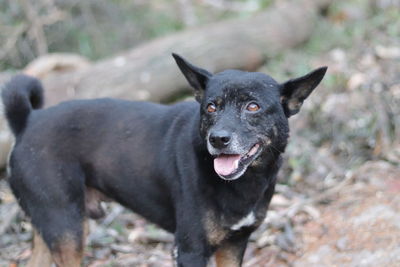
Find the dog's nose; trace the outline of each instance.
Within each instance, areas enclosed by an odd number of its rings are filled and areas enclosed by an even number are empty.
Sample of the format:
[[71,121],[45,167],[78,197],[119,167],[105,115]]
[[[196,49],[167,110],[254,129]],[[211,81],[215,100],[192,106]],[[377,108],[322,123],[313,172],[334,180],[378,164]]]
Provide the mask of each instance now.
[[220,149],[224,148],[228,146],[231,140],[231,134],[228,132],[224,130],[218,130],[220,131],[215,131],[210,134],[209,139],[210,142],[212,146],[218,149]]

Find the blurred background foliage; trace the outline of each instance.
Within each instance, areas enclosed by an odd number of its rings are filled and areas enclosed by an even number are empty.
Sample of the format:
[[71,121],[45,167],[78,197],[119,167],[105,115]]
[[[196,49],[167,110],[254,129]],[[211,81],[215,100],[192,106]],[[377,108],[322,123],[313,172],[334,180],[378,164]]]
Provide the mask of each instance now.
[[15,68],[21,68],[38,56],[50,52],[70,52],[79,54],[93,60],[105,57],[127,49],[153,38],[189,27],[238,16],[248,16],[267,7],[273,0],[236,0],[232,1],[222,0],[199,0],[195,1],[181,0],[91,0],[38,0],[34,1],[24,0],[0,0],[0,70]]

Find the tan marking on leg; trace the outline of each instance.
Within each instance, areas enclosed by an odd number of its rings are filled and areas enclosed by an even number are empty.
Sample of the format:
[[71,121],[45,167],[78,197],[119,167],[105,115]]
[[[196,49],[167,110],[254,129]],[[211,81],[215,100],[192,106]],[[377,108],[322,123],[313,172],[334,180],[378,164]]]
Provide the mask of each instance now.
[[82,241],[77,241],[73,236],[66,234],[62,239],[58,241],[56,248],[52,251],[52,255],[57,267],[80,267],[81,265],[83,254],[83,246]]
[[52,263],[52,257],[50,251],[40,235],[38,233],[35,229],[34,232],[33,245],[33,249],[32,254],[26,266],[27,267],[51,267]]
[[217,246],[225,239],[229,231],[220,226],[214,214],[210,211],[208,211],[204,219],[204,225],[207,237],[207,239],[210,245]]
[[219,267],[240,267],[240,260],[238,259],[238,255],[235,252],[235,250],[229,247],[222,247],[217,250],[215,254],[216,266]]

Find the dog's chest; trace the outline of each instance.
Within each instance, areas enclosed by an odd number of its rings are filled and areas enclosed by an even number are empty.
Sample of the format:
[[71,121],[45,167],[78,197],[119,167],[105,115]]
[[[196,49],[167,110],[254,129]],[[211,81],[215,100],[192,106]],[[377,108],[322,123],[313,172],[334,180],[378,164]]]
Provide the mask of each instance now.
[[210,211],[206,215],[204,223],[207,237],[208,241],[211,245],[218,245],[230,235],[235,232],[242,230],[243,228],[252,227],[257,227],[262,219],[257,215],[258,213],[251,209],[247,214],[241,217],[237,218],[227,218],[223,216],[216,215],[214,212]]
[[254,211],[250,211],[247,215],[238,220],[237,222],[230,226],[230,230],[235,231],[237,231],[244,227],[248,227],[252,226],[256,223],[256,219]]

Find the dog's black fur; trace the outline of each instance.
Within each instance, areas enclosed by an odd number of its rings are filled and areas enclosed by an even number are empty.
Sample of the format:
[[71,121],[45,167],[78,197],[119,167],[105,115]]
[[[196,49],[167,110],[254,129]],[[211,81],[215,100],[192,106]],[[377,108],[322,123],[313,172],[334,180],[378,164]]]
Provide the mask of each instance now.
[[[274,191],[276,176],[281,163],[281,154],[284,150],[289,136],[288,117],[297,113],[304,100],[320,82],[326,71],[325,67],[316,70],[305,76],[280,84],[266,74],[231,70],[227,70],[214,75],[189,63],[174,53],[175,60],[190,84],[195,89],[197,102],[183,102],[169,106],[143,102],[135,102],[112,99],[78,100],[65,102],[46,109],[39,109],[43,103],[42,87],[36,79],[22,75],[15,76],[6,86],[2,94],[7,120],[16,138],[16,142],[9,161],[9,183],[23,210],[30,216],[33,225],[41,235],[52,252],[60,248],[66,235],[73,238],[77,250],[81,250],[83,236],[82,223],[86,214],[96,216],[96,212],[85,206],[85,192],[89,188],[97,190],[174,234],[177,250],[177,266],[206,266],[209,258],[214,252],[219,251],[217,262],[221,265],[240,266],[249,235],[262,222]],[[231,154],[240,155],[234,159]]]

